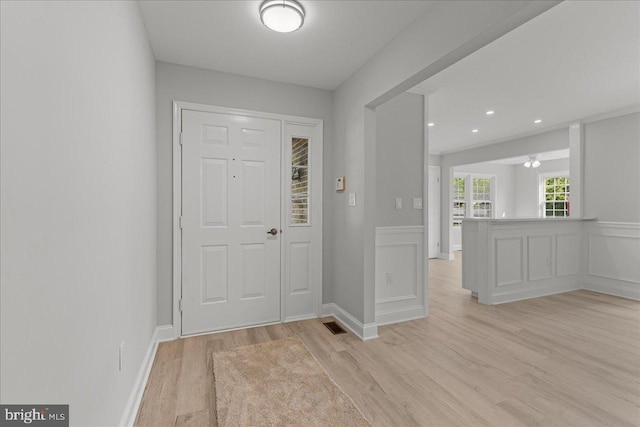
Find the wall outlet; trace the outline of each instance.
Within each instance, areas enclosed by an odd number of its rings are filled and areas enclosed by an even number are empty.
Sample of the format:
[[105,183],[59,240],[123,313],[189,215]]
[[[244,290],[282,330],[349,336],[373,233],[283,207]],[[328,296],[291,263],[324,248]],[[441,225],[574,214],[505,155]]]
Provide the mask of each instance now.
[[423,205],[422,200],[422,198],[413,198],[413,209],[422,209]]
[[123,355],[125,342],[123,341],[122,341],[119,348],[119,371],[122,371],[123,369]]
[[395,209],[402,209],[402,199],[401,197],[397,197],[395,200]]

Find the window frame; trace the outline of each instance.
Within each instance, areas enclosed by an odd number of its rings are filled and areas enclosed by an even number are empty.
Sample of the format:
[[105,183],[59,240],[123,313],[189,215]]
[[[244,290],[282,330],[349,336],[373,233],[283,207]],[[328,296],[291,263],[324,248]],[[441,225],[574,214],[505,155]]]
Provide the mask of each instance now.
[[[454,209],[454,204],[458,202],[465,202],[465,216],[461,219],[468,218],[493,219],[496,217],[497,194],[497,174],[475,173],[456,172],[454,174],[451,186],[451,216],[450,227],[457,230],[459,226],[454,225],[455,221],[453,213]],[[475,200],[474,197],[473,185],[474,179],[488,179],[490,187],[490,200]],[[474,215],[473,202],[487,202],[491,204],[491,217],[477,217]],[[455,178],[463,178],[465,181],[465,199],[463,200],[455,198]]]
[[[571,216],[569,205],[571,191],[568,192],[567,201],[567,216],[560,216],[546,217],[546,180],[550,178],[563,178],[570,179],[570,174],[568,170],[560,170],[562,171],[538,172],[538,200],[539,218],[567,218]],[[572,183],[569,180],[569,189]]]

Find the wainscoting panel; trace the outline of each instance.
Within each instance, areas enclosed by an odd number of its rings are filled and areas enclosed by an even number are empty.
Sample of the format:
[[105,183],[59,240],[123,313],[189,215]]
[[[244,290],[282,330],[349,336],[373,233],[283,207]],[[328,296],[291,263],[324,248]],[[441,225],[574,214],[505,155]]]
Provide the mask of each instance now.
[[423,245],[423,226],[413,226],[411,227],[376,227],[375,279],[376,325],[395,323],[425,316],[424,298],[423,263],[424,250]]
[[523,251],[523,237],[505,237],[495,239],[495,286],[505,286],[523,283],[524,262]]
[[586,270],[584,280],[586,289],[629,298],[640,299],[640,223],[623,223],[597,222],[590,224],[584,228],[584,239],[586,243],[583,254]]
[[556,248],[555,252],[556,262],[556,276],[559,277],[578,275],[580,270],[580,252],[575,249],[580,247],[579,242],[580,236],[576,233],[571,234],[556,234]]
[[497,304],[569,291],[581,288],[579,268],[581,237],[581,220],[567,220],[464,220],[463,225],[463,240],[465,244],[465,252],[463,258],[463,288],[471,290],[473,294],[478,296],[479,302],[486,304]]
[[528,264],[528,279],[530,282],[535,281],[549,279],[553,278],[553,270],[552,266],[553,254],[553,242],[554,236],[548,235],[544,235],[542,236],[530,236],[527,238]]

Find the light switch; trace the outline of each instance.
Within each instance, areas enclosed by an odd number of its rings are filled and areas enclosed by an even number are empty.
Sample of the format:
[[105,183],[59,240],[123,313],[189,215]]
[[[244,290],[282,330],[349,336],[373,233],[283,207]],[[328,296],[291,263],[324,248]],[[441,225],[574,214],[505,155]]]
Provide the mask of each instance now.
[[356,205],[356,193],[349,193],[348,199],[348,203],[350,207],[355,207]]
[[422,209],[422,198],[413,198],[413,209]]
[[401,197],[397,197],[395,200],[395,209],[402,209],[402,199]]

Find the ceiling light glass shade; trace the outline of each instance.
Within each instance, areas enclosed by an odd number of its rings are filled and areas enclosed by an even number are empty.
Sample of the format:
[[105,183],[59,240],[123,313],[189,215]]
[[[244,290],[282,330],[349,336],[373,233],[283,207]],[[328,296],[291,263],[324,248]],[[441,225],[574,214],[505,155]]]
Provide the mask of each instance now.
[[541,162],[539,160],[535,159],[531,164],[532,167],[535,168],[539,167],[541,164]]
[[296,31],[303,26],[305,14],[304,10],[300,4],[294,0],[267,0],[260,5],[260,17],[263,24],[271,30],[284,33]]
[[530,159],[526,161],[523,165],[524,167],[529,168],[531,167],[532,163],[532,162]]

